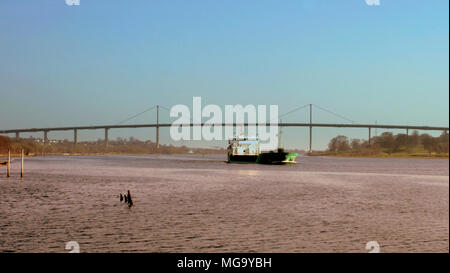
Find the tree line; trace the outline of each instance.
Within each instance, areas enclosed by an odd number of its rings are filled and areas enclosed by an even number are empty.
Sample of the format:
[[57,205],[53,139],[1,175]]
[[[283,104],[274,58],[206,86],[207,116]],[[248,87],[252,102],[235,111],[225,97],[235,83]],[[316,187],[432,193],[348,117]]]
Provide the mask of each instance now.
[[72,141],[65,140],[57,141],[53,141],[45,145],[42,140],[32,138],[24,139],[26,138],[19,139],[11,138],[4,136],[0,136],[0,154],[6,154],[10,149],[12,153],[18,154],[23,148],[26,155],[57,154],[91,154],[112,153],[135,154],[175,154],[198,153],[202,154],[225,153],[225,149],[191,148],[184,146],[162,145],[158,148],[155,142],[149,141],[142,141],[133,137],[127,138],[118,138],[115,140],[110,140],[107,146],[104,140],[90,141],[86,141],[80,142],[75,145]]
[[399,134],[395,135],[391,132],[385,132],[378,136],[371,138],[371,141],[358,139],[349,139],[348,137],[341,135],[337,136],[330,140],[328,147],[328,152],[333,153],[345,153],[365,155],[377,155],[382,153],[386,153],[390,155],[394,153],[412,153],[420,151],[426,151],[430,156],[433,154],[448,154],[449,150],[449,135],[444,131],[438,138],[425,133],[420,135],[418,131],[414,131],[411,135],[403,134]]

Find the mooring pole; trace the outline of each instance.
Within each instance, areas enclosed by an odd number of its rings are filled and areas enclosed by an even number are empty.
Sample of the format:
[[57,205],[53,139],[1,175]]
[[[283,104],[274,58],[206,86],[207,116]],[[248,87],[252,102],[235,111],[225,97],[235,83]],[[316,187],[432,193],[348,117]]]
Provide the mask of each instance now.
[[309,151],[311,154],[312,150],[312,104],[310,104],[310,123],[309,130],[310,128],[309,144]]
[[7,171],[7,176],[8,178],[10,177],[10,173],[11,153],[9,149],[8,152],[8,156]]
[[157,124],[156,129],[156,146],[158,150],[159,148],[159,105],[157,105],[156,118],[156,122]]
[[21,170],[20,174],[21,178],[23,178],[24,168],[24,151],[22,148],[21,153]]

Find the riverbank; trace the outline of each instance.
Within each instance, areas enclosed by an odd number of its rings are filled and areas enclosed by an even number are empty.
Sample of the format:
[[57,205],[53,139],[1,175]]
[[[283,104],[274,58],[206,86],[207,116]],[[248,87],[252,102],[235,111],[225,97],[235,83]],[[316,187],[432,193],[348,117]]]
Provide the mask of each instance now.
[[175,146],[168,144],[162,144],[158,145],[151,141],[142,141],[131,137],[128,139],[117,138],[106,143],[100,140],[96,141],[86,141],[75,144],[67,140],[57,141],[50,141],[46,144],[38,139],[16,139],[3,136],[0,136],[0,157],[4,157],[8,155],[9,150],[12,156],[19,155],[23,149],[26,156],[59,155],[102,155],[106,154],[113,155],[127,155],[170,154],[219,154],[226,153],[226,149],[202,148],[196,148],[184,146]]
[[438,154],[432,153],[431,155],[426,152],[409,153],[403,152],[388,154],[389,153],[371,154],[348,153],[337,153],[322,151],[314,151],[306,155],[312,156],[316,156],[337,157],[343,157],[366,158],[418,158],[441,159],[449,159],[449,153],[443,154]]
[[[51,156],[90,156],[111,155],[198,155],[219,154],[223,154],[227,153],[222,151],[221,153],[214,153],[210,152],[206,153],[197,152],[187,153],[143,153],[121,152],[114,152],[92,153],[55,153],[35,154],[31,153],[31,154],[24,155],[24,157],[30,157]],[[11,157],[13,158],[20,157],[20,153],[11,153]],[[8,157],[8,153],[0,153],[0,158],[6,158]]]

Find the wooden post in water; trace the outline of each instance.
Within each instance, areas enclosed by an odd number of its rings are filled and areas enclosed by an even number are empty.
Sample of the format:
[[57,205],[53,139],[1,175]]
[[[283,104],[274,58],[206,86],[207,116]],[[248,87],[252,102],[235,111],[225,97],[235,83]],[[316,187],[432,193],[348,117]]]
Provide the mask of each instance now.
[[128,189],[127,194],[127,202],[129,207],[131,207],[133,205],[133,201],[132,200],[130,191]]
[[24,164],[24,151],[22,148],[21,153],[21,170],[20,174],[21,178],[23,178],[24,166],[23,168]]
[[10,175],[10,170],[11,154],[9,149],[8,152],[8,156],[7,171],[7,176],[9,179]]

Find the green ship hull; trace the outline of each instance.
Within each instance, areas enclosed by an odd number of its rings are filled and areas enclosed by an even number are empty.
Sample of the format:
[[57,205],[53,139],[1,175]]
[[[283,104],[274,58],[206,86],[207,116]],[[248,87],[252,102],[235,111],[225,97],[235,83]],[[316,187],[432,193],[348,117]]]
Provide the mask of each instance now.
[[256,161],[256,163],[263,164],[296,164],[296,158],[299,154],[291,152],[286,152],[282,149],[278,149],[278,151],[274,152],[274,151],[263,153],[261,153],[258,157]]

